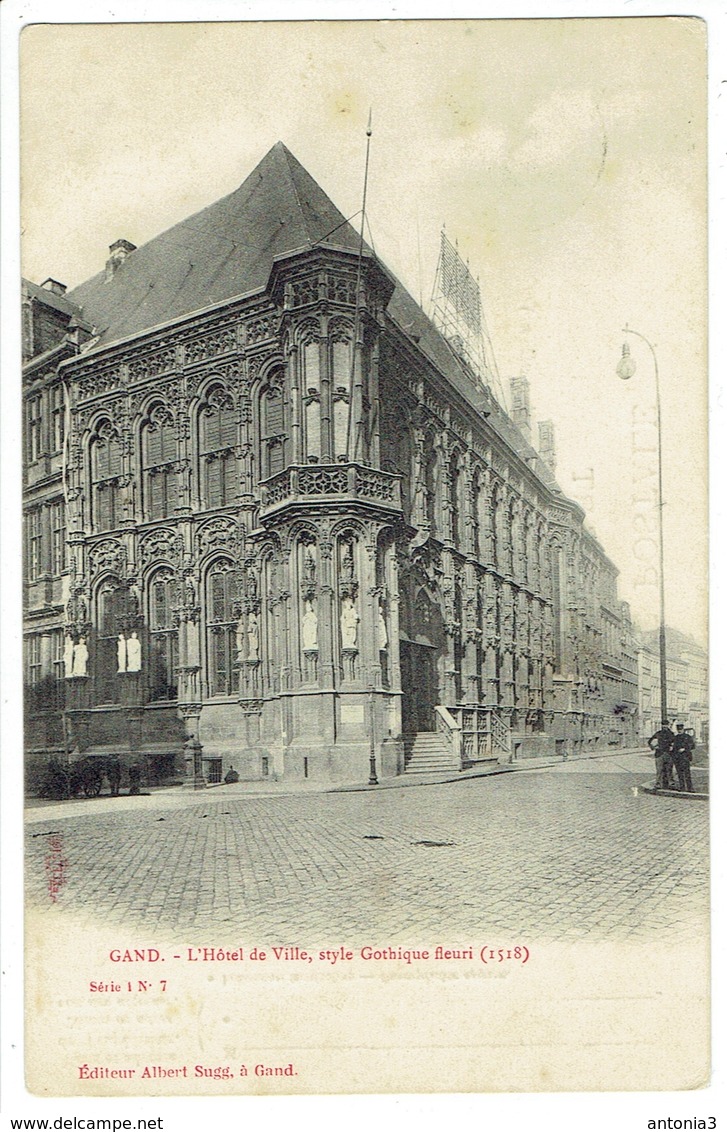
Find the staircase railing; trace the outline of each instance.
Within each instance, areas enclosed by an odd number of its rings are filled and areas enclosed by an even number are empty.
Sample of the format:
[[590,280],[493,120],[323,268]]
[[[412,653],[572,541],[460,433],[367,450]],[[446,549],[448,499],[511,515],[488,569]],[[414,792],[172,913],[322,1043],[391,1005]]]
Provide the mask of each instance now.
[[458,768],[462,768],[462,729],[456,718],[452,715],[448,709],[442,705],[435,705],[435,719],[437,733]]
[[512,750],[510,729],[503,722],[496,712],[491,711],[492,744],[494,749],[498,750],[510,757]]
[[505,757],[509,759],[511,752],[511,741],[510,730],[494,709],[476,706],[460,705],[448,709],[449,716],[454,719],[460,729],[462,762],[466,766],[479,761]]

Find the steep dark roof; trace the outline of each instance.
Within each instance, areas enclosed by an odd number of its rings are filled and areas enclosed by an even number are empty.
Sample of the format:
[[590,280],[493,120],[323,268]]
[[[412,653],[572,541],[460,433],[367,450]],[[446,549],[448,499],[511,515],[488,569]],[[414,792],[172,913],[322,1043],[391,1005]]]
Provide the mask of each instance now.
[[[357,251],[360,238],[338,209],[282,142],[277,142],[235,192],[171,228],[129,254],[108,281],[104,271],[70,292],[67,299],[80,306],[85,321],[94,323],[98,334],[95,349],[228,299],[266,287],[274,259],[319,242]],[[386,312],[436,367],[477,410],[489,412],[489,423],[511,448],[527,461],[542,481],[556,488],[553,475],[511,419],[469,374],[445,339],[403,286],[394,279],[395,287]]]
[[274,257],[304,248],[328,236],[327,243],[350,249],[358,249],[357,235],[319,186],[283,144],[278,141],[236,191],[171,228],[130,254],[107,282],[104,271],[72,291],[68,297],[81,306],[85,319],[96,324],[100,337],[97,345],[104,345],[266,285]]

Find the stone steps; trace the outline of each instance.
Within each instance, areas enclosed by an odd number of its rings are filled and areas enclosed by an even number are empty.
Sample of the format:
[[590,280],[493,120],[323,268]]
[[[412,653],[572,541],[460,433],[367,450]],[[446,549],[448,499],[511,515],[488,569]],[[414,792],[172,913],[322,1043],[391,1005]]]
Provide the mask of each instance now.
[[418,774],[422,775],[455,772],[461,769],[458,763],[446,749],[438,735],[432,732],[421,732],[415,735],[406,736],[404,740],[405,762],[405,774],[410,775]]

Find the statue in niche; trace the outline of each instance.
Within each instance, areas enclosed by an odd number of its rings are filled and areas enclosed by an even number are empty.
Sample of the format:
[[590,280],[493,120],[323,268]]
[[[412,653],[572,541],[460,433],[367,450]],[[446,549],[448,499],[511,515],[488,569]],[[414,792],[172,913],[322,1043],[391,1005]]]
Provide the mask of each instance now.
[[248,662],[257,662],[259,659],[259,630],[258,615],[253,611],[248,614],[247,633],[247,658]]
[[340,619],[342,646],[343,650],[355,650],[357,647],[357,639],[358,623],[360,619],[358,612],[351,598],[346,596],[342,602]]
[[311,601],[305,601],[305,611],[302,620],[302,644],[304,652],[313,651],[317,651],[318,647],[318,626],[317,615]]
[[64,669],[64,675],[66,679],[70,678],[73,673],[73,664],[74,644],[72,636],[66,633],[65,640],[63,657]]
[[378,604],[378,646],[380,651],[386,650],[388,646],[388,634],[384,612],[380,603]]
[[142,665],[141,648],[141,644],[136,632],[132,632],[131,636],[126,643],[126,652],[127,662],[126,671],[131,672],[140,672]]
[[117,641],[117,669],[118,673],[124,673],[127,669],[127,643],[123,633],[119,633]]
[[244,618],[240,617],[236,626],[236,651],[237,659],[242,660],[244,653],[245,629],[244,622]]
[[306,548],[303,566],[303,582],[302,586],[303,594],[311,594],[315,592],[316,582],[316,562],[314,553],[312,548],[309,544]]
[[354,564],[353,545],[350,543],[345,543],[342,548],[341,557],[341,570],[340,572],[342,587],[350,588],[354,583]]
[[88,649],[86,643],[85,637],[80,637],[73,650],[72,675],[85,677],[87,676],[88,656]]

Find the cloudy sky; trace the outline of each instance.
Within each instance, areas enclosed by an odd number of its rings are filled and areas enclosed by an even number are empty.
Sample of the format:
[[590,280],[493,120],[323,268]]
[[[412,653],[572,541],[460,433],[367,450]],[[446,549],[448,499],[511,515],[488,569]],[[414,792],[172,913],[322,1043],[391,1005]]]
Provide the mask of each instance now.
[[621,571],[621,592],[645,629],[657,623],[654,392],[653,364],[647,345],[631,338],[637,374],[625,384],[615,374],[626,322],[655,345],[662,387],[667,609],[668,623],[706,639],[706,402],[705,35],[701,20],[669,18],[608,19],[31,26],[22,33],[23,274],[39,282],[50,275],[73,287],[103,267],[109,244],[121,236],[138,244],[236,188],[275,141],[283,140],[347,216],[360,209],[367,114],[374,110],[368,212],[375,250],[426,307],[431,293],[442,223],[480,280],[487,322],[502,379],[521,373],[530,378],[533,419],[555,420],[559,479],[565,491],[587,506],[591,525]]

